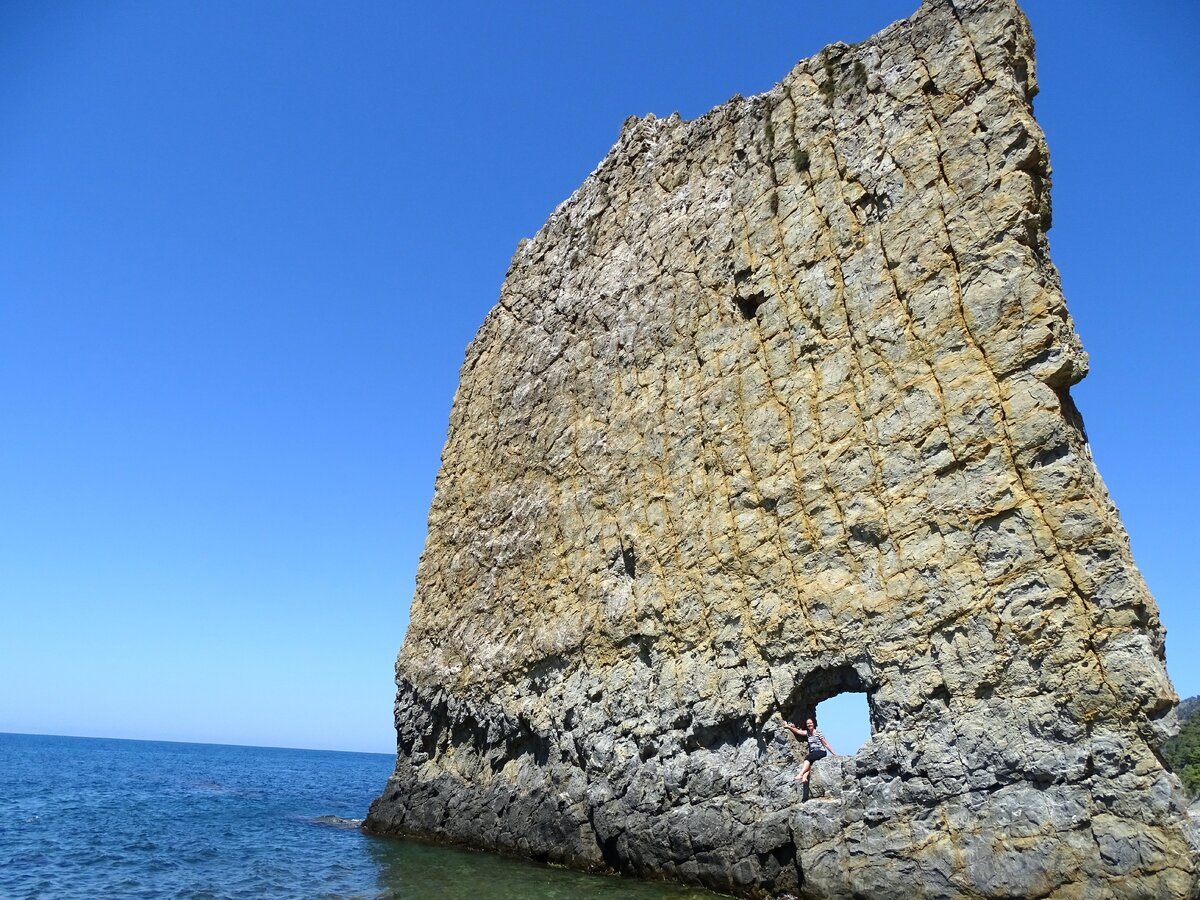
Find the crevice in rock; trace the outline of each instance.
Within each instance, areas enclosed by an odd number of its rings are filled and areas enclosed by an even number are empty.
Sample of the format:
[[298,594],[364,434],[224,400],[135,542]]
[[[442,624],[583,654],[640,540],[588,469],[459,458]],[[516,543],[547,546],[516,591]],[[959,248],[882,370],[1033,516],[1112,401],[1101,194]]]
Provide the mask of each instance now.
[[589,805],[588,812],[588,821],[604,864],[612,871],[618,873],[622,871],[622,861],[618,848],[620,834],[619,830],[610,835],[602,836],[596,822],[596,809]]
[[653,652],[656,640],[653,635],[635,633],[616,643],[618,647],[629,648],[633,649],[638,660],[646,667],[651,667],[653,662]]
[[1088,438],[1083,418],[1076,405],[1070,393],[1069,386],[1052,387],[1061,407],[1065,421],[1075,430],[1082,443],[1087,444]]
[[877,522],[862,522],[850,526],[849,533],[851,537],[859,542],[877,546],[883,542],[887,536],[883,523]]
[[747,740],[753,739],[762,747],[764,741],[751,715],[743,717],[729,718],[707,723],[693,723],[689,732],[684,740],[684,750],[689,753],[701,750],[712,752],[728,746],[738,746]]
[[890,196],[881,191],[868,191],[854,203],[854,208],[861,213],[865,224],[875,224],[881,222],[887,215],[893,205]]
[[1030,467],[1035,469],[1048,466],[1067,458],[1071,455],[1071,447],[1065,443],[1060,443],[1043,449],[1036,454],[1030,462]]
[[[800,890],[804,887],[805,881],[805,875],[802,864],[801,856],[797,847],[797,843],[794,831],[789,827],[788,831],[790,840],[781,849],[786,852],[790,847],[790,857],[785,857],[794,869],[796,878],[796,884],[795,889]],[[781,859],[781,865],[785,860]]]
[[613,550],[609,556],[609,564],[611,569],[627,578],[634,579],[637,575],[637,554],[633,544],[623,541],[619,549]]
[[761,291],[756,292],[741,296],[735,296],[733,302],[744,320],[749,321],[753,321],[756,317],[758,309],[766,300],[765,294]]
[[631,579],[636,577],[636,554],[633,547],[627,547],[622,549],[621,555],[625,574]]

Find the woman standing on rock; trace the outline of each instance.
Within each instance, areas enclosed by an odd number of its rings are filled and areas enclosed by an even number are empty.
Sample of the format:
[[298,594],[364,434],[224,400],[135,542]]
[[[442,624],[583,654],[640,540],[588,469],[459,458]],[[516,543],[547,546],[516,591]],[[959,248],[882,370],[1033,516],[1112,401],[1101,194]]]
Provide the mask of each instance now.
[[786,720],[781,717],[782,725],[807,743],[808,751],[805,761],[797,780],[801,783],[807,785],[813,763],[827,755],[837,755],[825,738],[821,731],[817,729],[815,719],[811,717],[805,720],[805,729],[801,730]]

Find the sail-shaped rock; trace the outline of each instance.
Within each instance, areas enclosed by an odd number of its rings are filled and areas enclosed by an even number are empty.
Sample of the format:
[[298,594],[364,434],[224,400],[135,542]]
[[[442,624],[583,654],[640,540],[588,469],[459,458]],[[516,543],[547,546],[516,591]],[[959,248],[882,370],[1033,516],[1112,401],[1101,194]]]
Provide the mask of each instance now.
[[[466,354],[437,483],[407,636],[397,663],[398,768],[369,813],[368,828],[506,850],[560,863],[674,878],[738,892],[796,892],[806,896],[1189,896],[1196,888],[1195,840],[1180,787],[1157,754],[1175,719],[1159,618],[1092,457],[1070,390],[1088,368],[1047,252],[1050,215],[1048,150],[1030,109],[1036,88],[1031,31],[1013,0],[935,0],[861,45],[836,44],[798,65],[768,94],[734,100],[695,120],[631,118],[602,164],[515,255],[499,299]],[[797,747],[774,714],[796,719],[845,690],[868,695],[873,736],[859,754],[818,763],[810,801],[799,799]]]

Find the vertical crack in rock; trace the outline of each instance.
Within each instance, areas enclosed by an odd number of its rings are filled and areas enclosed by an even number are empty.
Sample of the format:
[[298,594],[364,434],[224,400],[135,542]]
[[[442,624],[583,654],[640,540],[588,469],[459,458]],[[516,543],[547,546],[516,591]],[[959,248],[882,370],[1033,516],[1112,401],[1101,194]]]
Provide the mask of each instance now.
[[[1029,26],[1012,0],[929,0],[912,16],[858,46],[836,44],[798,65],[766,95],[735,99],[695,120],[630,118],[607,157],[533,239],[520,242],[497,303],[468,350],[450,419],[407,636],[396,665],[397,769],[366,820],[370,829],[476,845],[582,867],[672,878],[738,893],[802,892],[804,896],[1190,896],[1196,891],[1195,846],[1179,784],[1157,756],[1175,721],[1161,626],[1116,511],[1095,469],[1070,388],[1088,369],[1048,254],[1050,168],[1044,139],[1031,113],[1036,79]],[[844,690],[868,695],[873,735],[859,754],[820,761],[806,804],[794,784],[800,751],[775,714],[799,719]]]

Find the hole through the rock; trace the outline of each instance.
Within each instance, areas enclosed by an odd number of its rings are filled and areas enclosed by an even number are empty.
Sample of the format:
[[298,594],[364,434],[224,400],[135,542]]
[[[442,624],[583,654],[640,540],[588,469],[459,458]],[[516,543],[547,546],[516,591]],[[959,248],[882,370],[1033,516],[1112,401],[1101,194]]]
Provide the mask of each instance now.
[[821,730],[839,755],[853,755],[864,745],[871,735],[870,709],[866,692],[848,692],[838,694],[819,703],[816,710],[817,721]]
[[801,726],[807,716],[815,715],[820,729],[838,754],[854,755],[873,733],[885,727],[887,710],[875,702],[874,694],[877,689],[867,666],[847,664],[819,666],[806,672],[797,682],[782,710],[784,717]]

